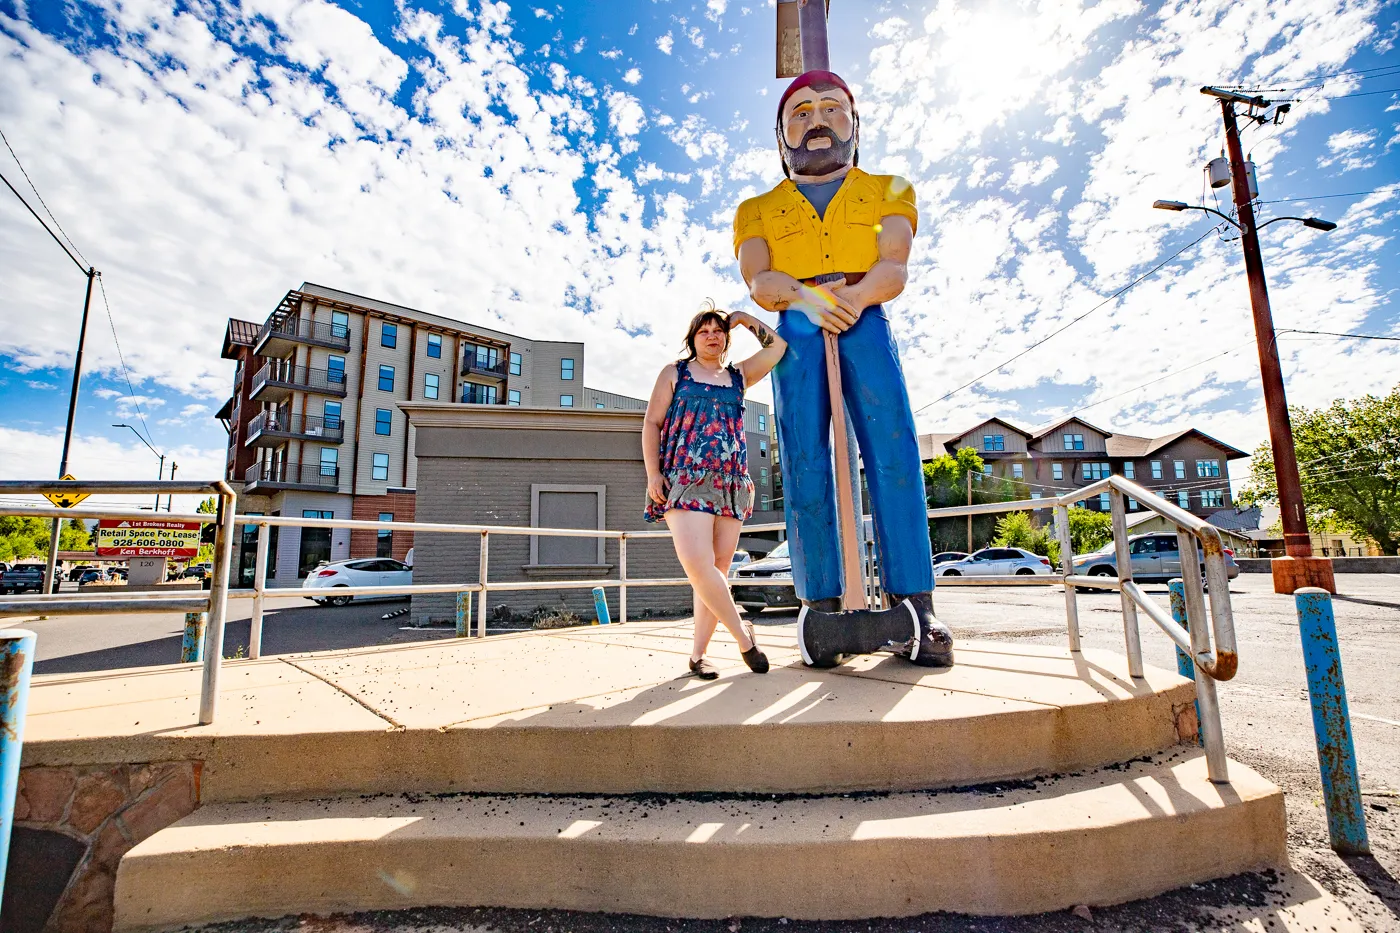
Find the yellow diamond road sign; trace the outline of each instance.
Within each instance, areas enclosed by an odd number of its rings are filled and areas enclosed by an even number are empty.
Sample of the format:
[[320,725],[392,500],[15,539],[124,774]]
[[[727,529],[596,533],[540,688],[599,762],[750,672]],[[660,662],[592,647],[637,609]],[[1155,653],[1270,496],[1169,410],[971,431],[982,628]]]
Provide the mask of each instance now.
[[[72,508],[89,497],[87,493],[51,492],[43,494],[58,508]],[[75,481],[76,477],[70,474],[66,474],[61,477],[61,481]]]

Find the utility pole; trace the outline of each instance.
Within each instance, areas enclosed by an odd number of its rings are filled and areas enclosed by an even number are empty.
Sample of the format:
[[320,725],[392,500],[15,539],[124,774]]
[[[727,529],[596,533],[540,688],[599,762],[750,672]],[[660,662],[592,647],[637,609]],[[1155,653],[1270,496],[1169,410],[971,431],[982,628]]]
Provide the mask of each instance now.
[[[74,362],[74,370],[66,421],[65,432],[58,475],[60,479],[68,475],[68,464],[77,402],[79,395],[84,347],[94,280],[98,273],[90,265],[86,271],[87,281],[85,297],[80,327],[80,334]],[[61,519],[53,518],[51,525],[50,545],[46,566],[44,591],[50,593],[57,591],[56,569],[61,533]]]
[[[178,463],[172,460],[172,467],[170,479],[173,483],[174,482],[177,469],[178,469]],[[173,508],[173,494],[167,494],[167,512],[171,512]]]
[[1257,342],[1264,401],[1267,414],[1287,557],[1272,560],[1275,592],[1290,594],[1302,587],[1318,587],[1336,593],[1332,564],[1328,559],[1313,556],[1282,373],[1245,162],[1236,119],[1235,103],[1241,103],[1253,108],[1268,107],[1269,100],[1205,86],[1201,93],[1219,98],[1227,141],[1234,204],[1237,212]]
[[[972,516],[969,514],[966,519],[967,537],[967,553],[972,554]],[[972,471],[969,470],[966,475],[966,485],[967,505],[972,506]]]

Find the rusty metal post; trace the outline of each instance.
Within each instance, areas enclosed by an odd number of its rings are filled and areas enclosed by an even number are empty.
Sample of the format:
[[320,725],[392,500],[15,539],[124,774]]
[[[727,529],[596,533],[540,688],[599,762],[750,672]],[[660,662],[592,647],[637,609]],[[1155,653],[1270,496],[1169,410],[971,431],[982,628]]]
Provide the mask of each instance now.
[[249,657],[255,659],[260,657],[264,616],[264,606],[266,586],[266,575],[270,544],[269,525],[256,525],[258,538],[256,548],[253,586],[254,594],[250,624]]
[[[1186,595],[1183,581],[1178,578],[1169,581],[1169,594],[1171,615],[1176,622],[1189,632],[1190,626],[1187,610]],[[1179,675],[1185,678],[1195,680],[1196,672],[1194,661],[1178,646],[1174,647]],[[1200,704],[1196,701],[1195,706],[1198,724],[1198,743],[1202,742],[1200,722]]]
[[459,638],[469,637],[471,633],[471,619],[472,597],[471,590],[457,592],[455,603],[456,612],[455,619],[455,635]]
[[626,622],[628,617],[628,567],[627,554],[628,538],[625,531],[619,539],[619,622]]
[[799,30],[803,71],[829,70],[829,48],[827,30],[827,0],[798,0],[799,10]]
[[209,601],[209,621],[205,631],[203,654],[203,672],[198,723],[202,725],[212,724],[216,715],[225,628],[227,615],[227,600],[236,510],[236,494],[223,480],[213,484],[219,494],[219,501]]
[[[1123,493],[1114,487],[1110,492],[1110,506],[1117,575],[1120,582],[1132,582],[1132,569]],[[1136,606],[1128,592],[1120,590],[1120,604],[1123,618],[1126,653],[1130,677],[1140,680],[1144,675],[1142,663],[1141,645]]]
[[186,612],[180,659],[181,663],[194,663],[201,662],[203,657],[203,639],[208,617],[208,613],[200,612]]
[[3,896],[9,846],[12,830],[29,687],[36,641],[36,635],[26,629],[0,630],[0,896]]
[[1320,770],[1332,849],[1343,855],[1365,855],[1370,851],[1331,596],[1325,589],[1309,587],[1296,590],[1295,594]]
[[485,639],[487,632],[487,588],[489,549],[489,532],[482,530],[479,557],[479,583],[481,587],[478,608],[478,618],[477,637]]
[[[1053,513],[1057,536],[1060,545],[1062,578],[1066,578],[1074,573],[1073,564],[1074,554],[1068,516],[1068,507],[1064,505],[1056,505]],[[1077,608],[1077,588],[1065,581],[1064,588],[1066,619],[1069,647],[1072,652],[1081,652],[1081,641]]]

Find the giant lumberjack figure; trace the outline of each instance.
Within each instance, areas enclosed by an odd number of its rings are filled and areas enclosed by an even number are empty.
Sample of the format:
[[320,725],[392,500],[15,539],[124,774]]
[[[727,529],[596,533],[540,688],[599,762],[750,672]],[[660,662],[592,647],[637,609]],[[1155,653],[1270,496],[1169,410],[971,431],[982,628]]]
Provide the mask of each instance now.
[[[868,174],[858,168],[859,121],[851,91],[840,77],[829,71],[809,71],[795,79],[779,99],[776,133],[786,179],[773,190],[741,203],[734,220],[734,243],[742,274],[757,305],[780,314],[778,331],[790,346],[774,373],[788,530],[795,588],[805,607],[800,618],[804,660],[815,666],[833,666],[844,654],[870,653],[887,646],[924,667],[952,665],[952,633],[933,615],[931,554],[922,471],[912,412],[896,348],[882,303],[898,296],[906,285],[908,257],[918,220],[912,186],[899,176]],[[893,610],[840,612],[843,588],[829,429],[832,413],[824,354],[825,332],[836,334],[841,386],[864,464],[874,516],[882,583]]]

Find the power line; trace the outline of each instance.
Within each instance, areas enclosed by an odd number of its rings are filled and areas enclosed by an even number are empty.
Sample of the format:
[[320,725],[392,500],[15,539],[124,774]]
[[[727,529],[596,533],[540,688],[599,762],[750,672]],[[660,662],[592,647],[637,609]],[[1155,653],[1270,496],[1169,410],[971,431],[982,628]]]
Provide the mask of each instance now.
[[[1389,77],[1391,73],[1400,71],[1400,65],[1387,65],[1364,69],[1355,69],[1339,71],[1295,79],[1297,82],[1310,81],[1324,81],[1330,78],[1350,76],[1360,76],[1361,80],[1379,77]],[[1276,93],[1282,91],[1303,90],[1321,86],[1320,84],[1301,84],[1285,79],[1282,83],[1287,86],[1275,88],[1254,88],[1244,91],[1244,85],[1234,85],[1231,89],[1240,90],[1244,93]],[[1386,72],[1378,75],[1377,72]]]
[[121,350],[113,317],[100,272],[97,277],[103,300],[121,367],[129,390],[129,394],[135,407],[147,437],[153,437],[145,420],[139,399],[134,391],[134,387]]
[[84,265],[32,207],[2,173],[0,179],[25,206],[45,230],[83,273],[85,275],[89,275],[90,267]]
[[1394,184],[1367,191],[1301,197],[1258,200],[1257,204],[1282,203],[1291,203],[1318,200],[1351,197],[1358,197],[1383,192],[1392,192],[1396,190]]
[[1215,355],[1163,375],[1132,388],[1096,401],[1066,413],[1072,415],[1080,413],[1107,402],[1128,395],[1141,389],[1233,353],[1254,342],[1254,338],[1250,338],[1238,345]]
[[1400,337],[1395,336],[1375,335],[1348,333],[1327,332],[1311,330],[1301,330],[1289,328],[1278,331],[1279,334],[1289,333],[1318,335],[1345,338],[1379,340],[1400,342]]
[[1157,273],[1184,253],[1204,240],[1216,229],[1214,225],[1199,237],[1182,247],[1148,271],[1132,281],[1090,309],[991,369],[915,410],[914,415],[944,400],[996,372],[1035,349],[1112,302],[1134,287]]
[[1400,88],[1394,88],[1390,89],[1360,92],[1324,97],[1318,97],[1317,100],[1334,100],[1388,94],[1392,94],[1400,92]]
[[42,197],[13,148],[9,143],[2,130],[0,130],[0,136],[30,186],[39,202],[43,206],[45,211],[53,222],[55,227],[62,233],[64,238],[75,253],[82,259],[84,264],[91,266],[76,245],[68,235]]

